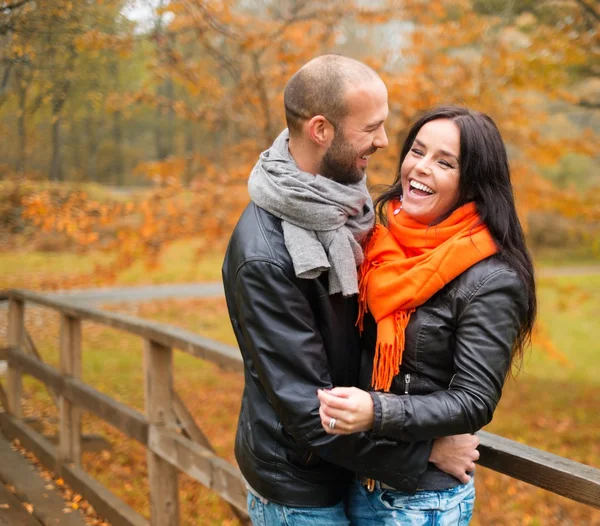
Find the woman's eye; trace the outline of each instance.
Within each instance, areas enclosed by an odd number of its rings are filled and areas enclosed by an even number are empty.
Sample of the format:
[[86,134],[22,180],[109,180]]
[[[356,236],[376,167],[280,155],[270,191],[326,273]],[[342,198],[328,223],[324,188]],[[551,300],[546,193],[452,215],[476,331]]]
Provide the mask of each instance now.
[[415,154],[415,155],[419,155],[419,156],[423,155],[422,151],[421,151],[417,149],[413,148],[412,150],[411,148],[411,152]]
[[449,168],[455,168],[450,163],[444,160],[441,160],[440,163],[441,164],[446,167]]

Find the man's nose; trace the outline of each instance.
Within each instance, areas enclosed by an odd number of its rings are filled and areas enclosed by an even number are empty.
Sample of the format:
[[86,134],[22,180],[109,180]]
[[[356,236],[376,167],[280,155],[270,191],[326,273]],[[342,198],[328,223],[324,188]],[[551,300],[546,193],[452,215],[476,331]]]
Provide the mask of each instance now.
[[380,149],[385,148],[387,147],[389,143],[387,135],[383,126],[382,125],[380,129],[374,138],[373,145],[376,147]]

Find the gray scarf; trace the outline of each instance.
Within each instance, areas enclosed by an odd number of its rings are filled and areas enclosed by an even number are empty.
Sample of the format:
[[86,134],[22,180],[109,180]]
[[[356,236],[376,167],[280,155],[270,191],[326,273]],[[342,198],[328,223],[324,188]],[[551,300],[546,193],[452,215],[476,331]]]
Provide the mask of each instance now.
[[254,203],[282,220],[285,245],[291,257],[297,278],[314,279],[329,270],[329,294],[342,293],[345,297],[358,293],[357,266],[364,262],[360,242],[374,225],[373,203],[366,187],[366,177],[359,183],[344,185],[324,177],[300,171],[289,151],[288,142],[289,134],[286,128],[269,149],[262,153],[251,173],[248,186],[251,199]]

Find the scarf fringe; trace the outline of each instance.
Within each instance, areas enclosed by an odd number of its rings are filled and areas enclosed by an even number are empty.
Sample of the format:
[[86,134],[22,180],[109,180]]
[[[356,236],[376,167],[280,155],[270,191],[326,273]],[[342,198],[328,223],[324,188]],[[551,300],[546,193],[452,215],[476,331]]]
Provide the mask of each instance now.
[[394,318],[395,334],[393,343],[389,343],[377,341],[375,353],[373,370],[371,382],[373,389],[389,392],[393,379],[400,371],[400,366],[405,346],[405,331],[411,316],[415,309],[408,310],[400,310],[393,313]]
[[359,327],[358,328],[361,335],[364,327],[364,315],[368,312],[367,293],[367,284],[370,272],[376,267],[369,258],[368,254],[377,236],[377,225],[368,236],[364,243],[363,251],[364,253],[364,259],[358,270],[358,314],[355,326]]

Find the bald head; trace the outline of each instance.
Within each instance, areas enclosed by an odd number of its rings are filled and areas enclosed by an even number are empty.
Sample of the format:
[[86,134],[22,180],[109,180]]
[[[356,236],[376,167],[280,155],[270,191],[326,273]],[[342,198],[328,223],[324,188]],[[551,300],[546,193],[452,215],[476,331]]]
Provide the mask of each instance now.
[[345,97],[346,93],[352,88],[379,78],[376,72],[366,65],[356,60],[338,55],[329,54],[315,58],[302,67],[288,82],[284,92],[284,103],[287,125],[292,136],[300,134],[303,122],[310,119],[316,115],[323,115],[336,127],[348,113]]

